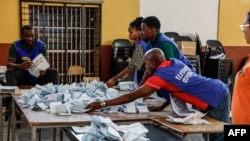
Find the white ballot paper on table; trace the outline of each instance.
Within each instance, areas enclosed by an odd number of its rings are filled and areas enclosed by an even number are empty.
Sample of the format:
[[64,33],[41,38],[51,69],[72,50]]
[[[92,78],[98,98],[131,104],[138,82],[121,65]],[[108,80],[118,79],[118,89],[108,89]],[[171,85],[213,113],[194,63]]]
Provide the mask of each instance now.
[[205,113],[201,113],[200,111],[193,109],[190,107],[188,107],[186,102],[182,101],[177,98],[170,95],[171,102],[172,108],[175,114],[179,115],[177,116],[181,116],[184,118],[176,118],[169,115],[168,114],[166,120],[173,123],[191,124],[210,124],[209,122],[201,118],[203,117],[207,114]]
[[202,124],[211,124],[211,123],[204,119],[201,118],[203,117],[207,114],[206,113],[202,113],[197,111],[198,112],[189,115],[183,118],[178,118],[178,117],[176,118],[169,115],[168,114],[166,120],[173,123],[188,124],[195,124],[193,125]]
[[49,68],[50,66],[46,58],[40,53],[39,55],[32,60],[32,65],[30,69],[27,70],[31,73],[29,74],[31,74],[36,77],[39,77],[40,73],[41,70],[45,70]]

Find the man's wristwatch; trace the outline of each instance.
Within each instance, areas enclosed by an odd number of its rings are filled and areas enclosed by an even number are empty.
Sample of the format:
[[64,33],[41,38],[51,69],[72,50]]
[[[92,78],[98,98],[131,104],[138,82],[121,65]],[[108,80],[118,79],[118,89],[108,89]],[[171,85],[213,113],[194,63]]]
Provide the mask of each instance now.
[[106,106],[106,102],[105,101],[101,101],[100,103],[101,107],[105,107]]

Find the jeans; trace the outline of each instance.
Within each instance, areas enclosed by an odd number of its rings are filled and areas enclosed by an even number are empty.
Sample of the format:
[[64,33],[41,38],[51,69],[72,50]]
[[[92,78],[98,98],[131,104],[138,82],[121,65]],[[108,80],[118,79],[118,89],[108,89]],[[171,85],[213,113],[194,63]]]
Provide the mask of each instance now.
[[35,78],[35,82],[32,82],[30,79],[29,73],[28,75],[27,72],[24,71],[19,69],[8,69],[6,72],[6,82],[8,86],[12,86],[29,85],[36,85],[34,84],[44,85],[48,83],[58,84],[58,71],[56,69],[50,68],[48,70],[47,68],[45,75],[40,76],[37,78]]
[[[208,114],[210,117],[218,120],[221,121],[228,123],[230,123],[230,116],[229,118],[230,110],[230,94],[229,89],[224,97],[223,101],[220,103],[218,107],[214,108],[210,108]],[[210,141],[224,141],[224,133],[218,133],[220,134],[213,133],[215,134],[210,134],[209,138],[210,136]]]

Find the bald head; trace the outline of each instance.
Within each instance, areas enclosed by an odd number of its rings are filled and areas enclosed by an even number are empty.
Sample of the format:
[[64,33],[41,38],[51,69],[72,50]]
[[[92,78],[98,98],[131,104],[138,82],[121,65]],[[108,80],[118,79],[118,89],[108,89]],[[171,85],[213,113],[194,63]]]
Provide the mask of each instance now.
[[145,54],[143,58],[145,65],[146,70],[152,74],[154,73],[156,69],[165,59],[165,57],[163,53],[160,49],[156,48],[155,48],[148,50]]
[[144,57],[144,61],[146,60],[152,62],[154,62],[158,65],[164,61],[165,59],[164,53],[162,52],[163,51],[157,48],[154,48],[149,50],[145,53]]

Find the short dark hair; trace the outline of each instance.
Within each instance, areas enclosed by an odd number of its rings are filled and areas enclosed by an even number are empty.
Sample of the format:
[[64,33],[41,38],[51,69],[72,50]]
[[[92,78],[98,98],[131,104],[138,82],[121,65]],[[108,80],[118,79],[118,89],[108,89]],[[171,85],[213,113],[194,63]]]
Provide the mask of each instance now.
[[156,16],[149,16],[145,18],[142,22],[142,23],[146,23],[147,25],[147,26],[155,28],[159,30],[160,30],[161,24],[159,20]]
[[30,25],[24,25],[21,30],[21,32],[22,34],[24,30],[33,30],[33,27]]
[[138,30],[141,30],[141,24],[143,20],[143,17],[138,17],[132,21],[129,25],[129,26],[134,27]]

